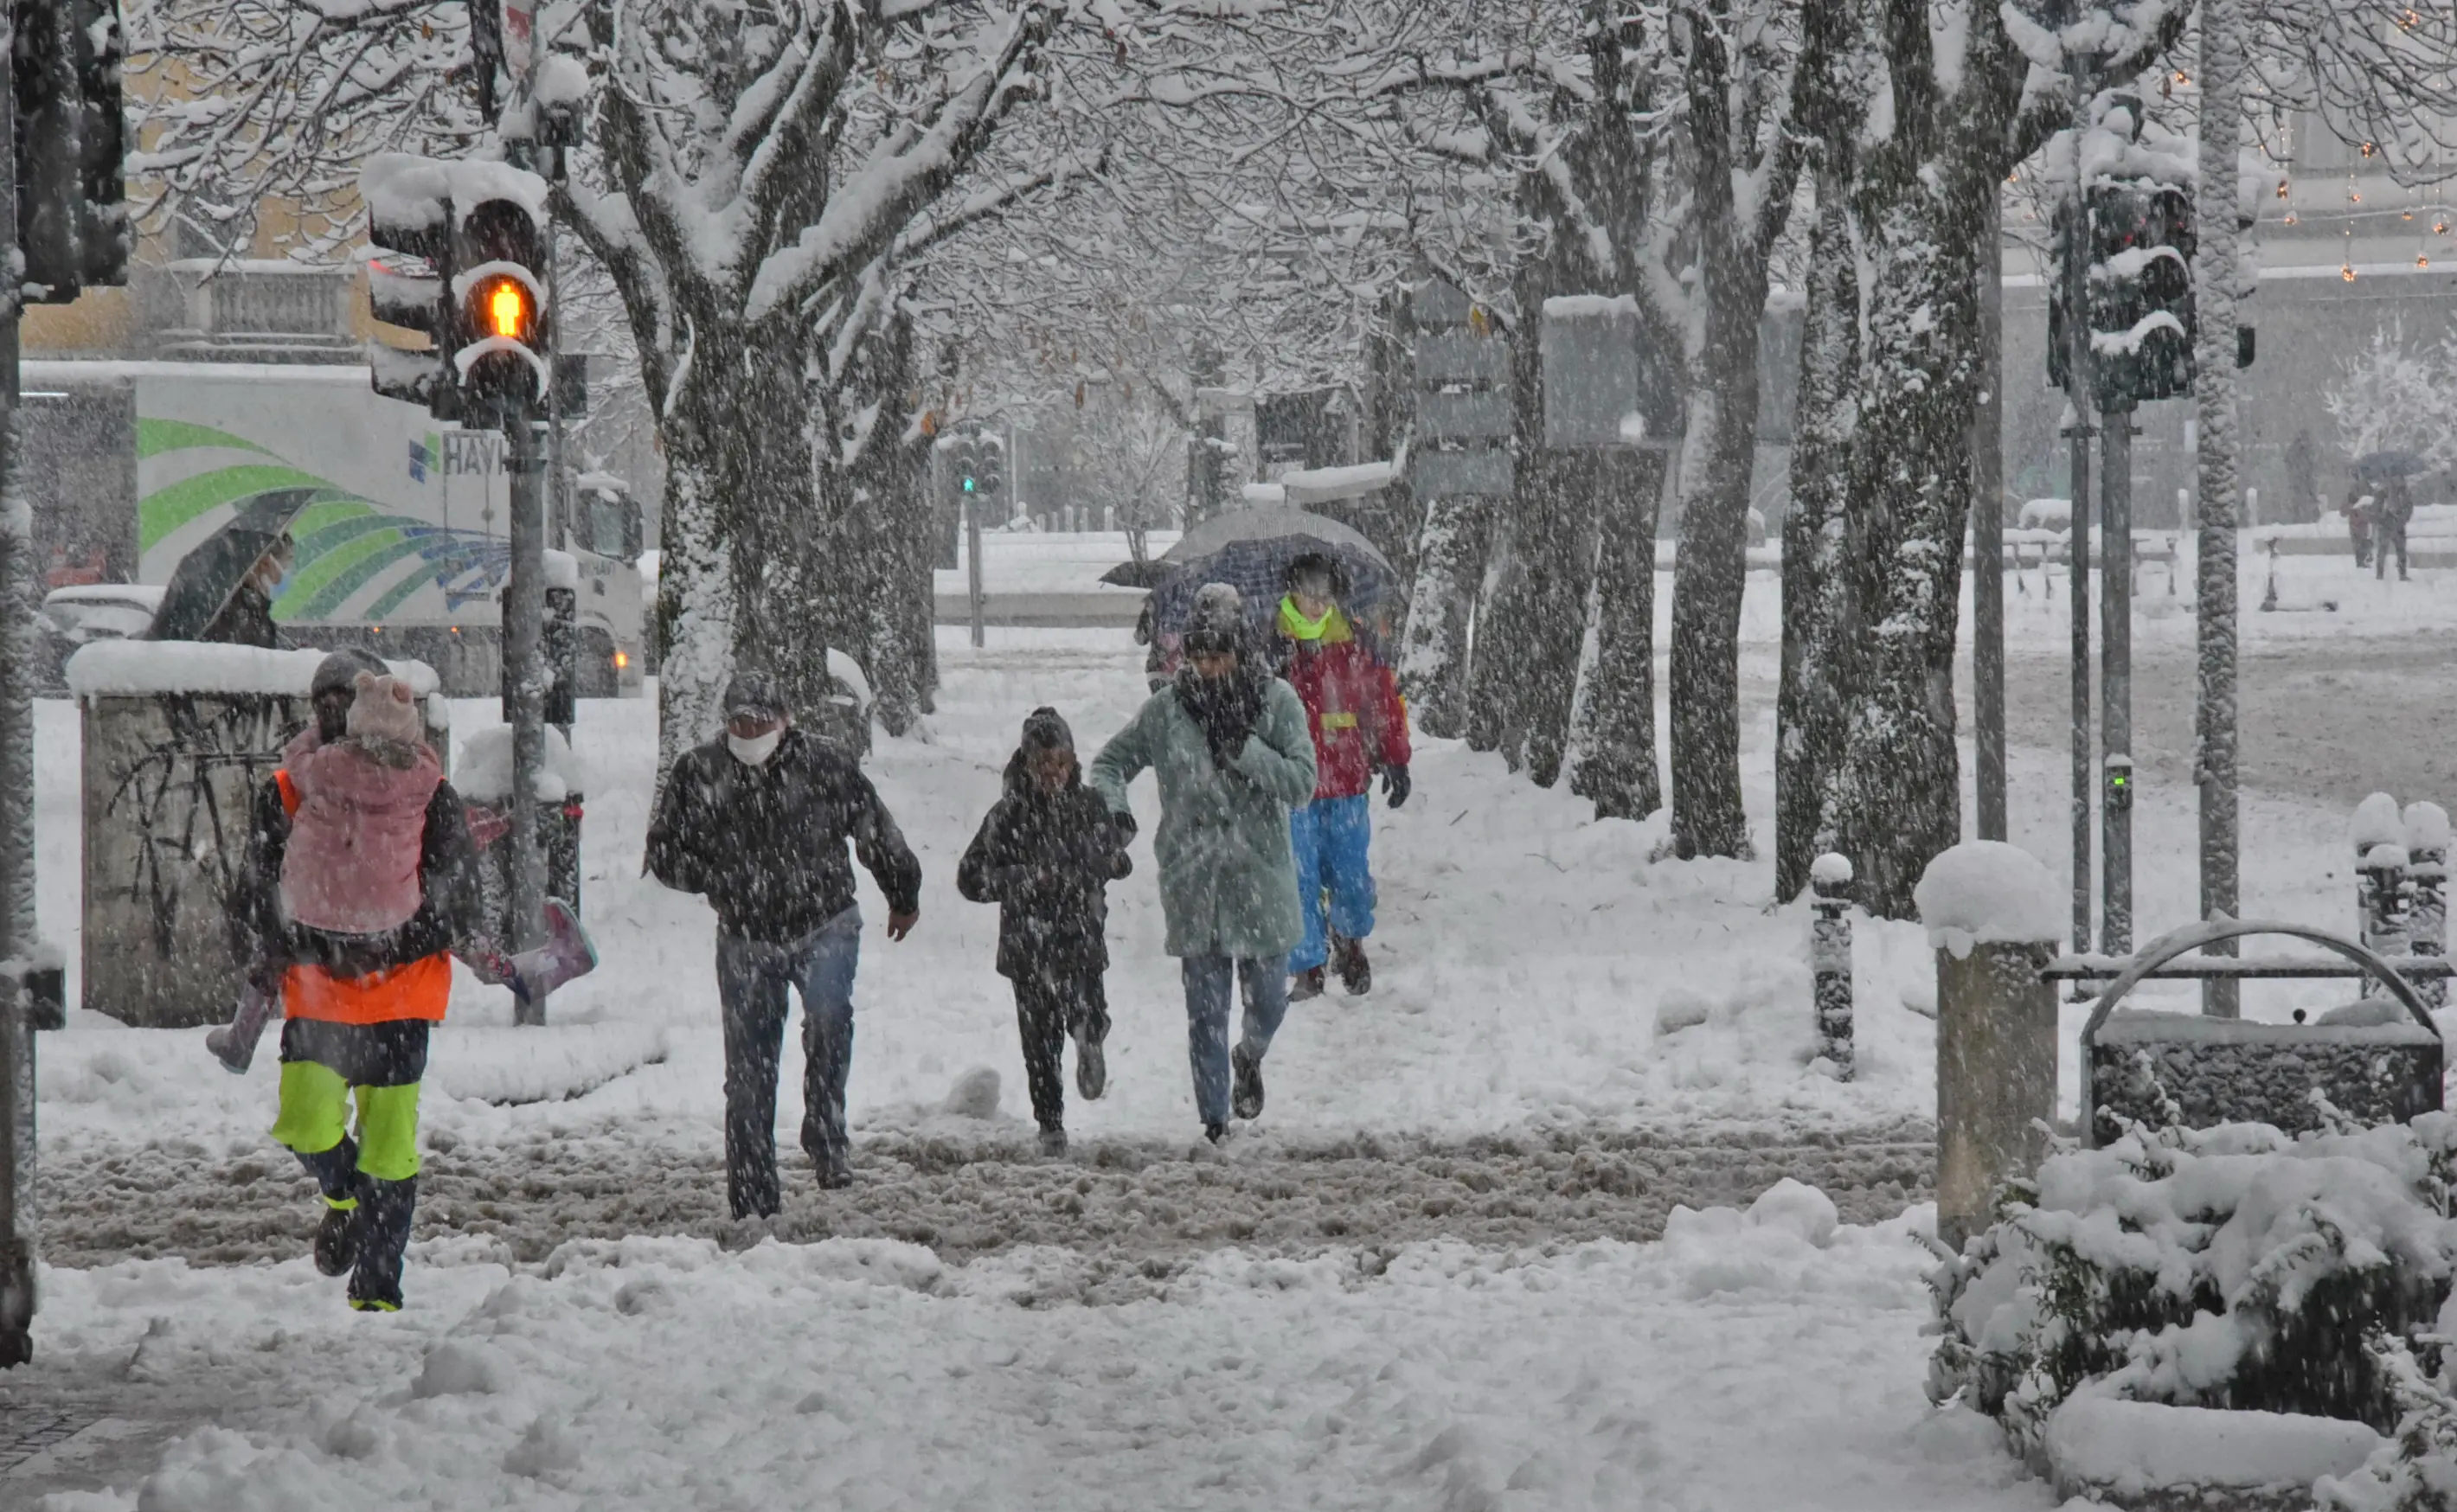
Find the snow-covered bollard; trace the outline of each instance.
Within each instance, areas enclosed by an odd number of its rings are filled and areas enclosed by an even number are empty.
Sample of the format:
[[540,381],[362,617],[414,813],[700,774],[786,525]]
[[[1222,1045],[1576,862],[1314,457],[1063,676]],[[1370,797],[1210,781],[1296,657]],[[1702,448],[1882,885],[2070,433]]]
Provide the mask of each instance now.
[[1813,860],[1809,878],[1813,893],[1810,945],[1810,962],[1814,979],[1813,1002],[1819,1055],[1830,1063],[1837,1080],[1850,1080],[1853,1070],[1853,968],[1848,892],[1854,874],[1849,859],[1829,851]]
[[[2405,809],[2405,848],[2409,855],[2406,875],[2411,890],[2407,924],[2410,952],[2417,956],[2445,956],[2447,946],[2447,884],[2451,830],[2448,813],[2438,804],[2418,801]],[[2418,991],[2434,1009],[2447,1006],[2449,987],[2446,978],[2430,977],[2413,981]]]
[[1973,841],[1952,847],[1930,861],[1913,896],[1937,959],[1938,1225],[1941,1237],[1955,1247],[1990,1224],[1995,1193],[2005,1181],[2033,1174],[2046,1152],[2046,1127],[2056,1107],[2057,1010],[2054,988],[2041,976],[2065,928],[2064,904],[2055,881],[2034,856],[2004,842]]
[[2364,860],[2375,847],[2385,844],[2403,845],[2405,837],[2405,818],[2392,794],[2376,791],[2365,798],[2349,817],[2346,834],[2357,871],[2358,937],[2365,939],[2372,911],[2368,887],[2363,872]]
[[[2358,868],[2359,893],[2363,908],[2362,943],[2384,957],[2402,958],[2410,953],[2409,916],[2405,877],[2409,857],[2402,843],[2383,842],[2370,847],[2364,854]],[[2366,998],[2385,991],[2376,977],[2364,976],[2358,995]]]

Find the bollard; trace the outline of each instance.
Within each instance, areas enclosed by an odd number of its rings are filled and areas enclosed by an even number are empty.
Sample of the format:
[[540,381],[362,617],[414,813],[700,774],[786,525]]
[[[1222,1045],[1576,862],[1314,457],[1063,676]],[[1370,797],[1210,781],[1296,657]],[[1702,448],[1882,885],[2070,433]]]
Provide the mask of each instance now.
[[1810,879],[1813,891],[1810,955],[1814,983],[1814,1009],[1818,1052],[1833,1066],[1836,1079],[1848,1082],[1853,1075],[1853,962],[1848,893],[1854,871],[1847,857],[1830,852],[1819,855],[1812,864]]
[[[2362,908],[2362,943],[2375,952],[2388,957],[2402,957],[2409,953],[2409,909],[2405,876],[2409,857],[2402,844],[2381,842],[2366,851],[2358,869],[2358,888]],[[2366,998],[2382,994],[2385,990],[2376,977],[2364,977],[2358,995]]]
[[[2417,956],[2442,956],[2447,950],[2447,877],[2451,835],[2448,816],[2443,807],[2426,801],[2408,805],[2405,812],[2409,908],[2407,925],[2410,953]],[[2448,986],[2447,978],[2431,977],[2412,983],[2427,1004],[2436,1009],[2447,1005]]]
[[1955,1249],[1991,1224],[2000,1185],[2032,1175],[2044,1156],[2056,1100],[2058,1010],[2054,987],[2041,976],[2066,926],[2059,886],[2036,859],[2006,843],[1980,841],[1954,846],[1930,862],[1913,897],[1935,951],[1937,975],[1938,1235]]

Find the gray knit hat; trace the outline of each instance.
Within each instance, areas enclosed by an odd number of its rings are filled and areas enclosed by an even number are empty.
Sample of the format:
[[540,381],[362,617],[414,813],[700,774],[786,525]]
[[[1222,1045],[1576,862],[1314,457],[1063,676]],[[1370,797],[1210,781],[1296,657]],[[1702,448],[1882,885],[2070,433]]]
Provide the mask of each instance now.
[[1074,742],[1071,730],[1063,719],[1053,707],[1042,706],[1032,711],[1023,722],[1021,744],[1028,751],[1074,750]]
[[311,679],[309,692],[312,699],[337,693],[355,693],[355,680],[361,672],[382,677],[388,675],[389,669],[384,662],[370,651],[356,646],[329,653],[319,664]]
[[1234,586],[1221,582],[1205,584],[1196,594],[1184,642],[1187,655],[1214,655],[1240,650],[1245,620],[1242,597]]

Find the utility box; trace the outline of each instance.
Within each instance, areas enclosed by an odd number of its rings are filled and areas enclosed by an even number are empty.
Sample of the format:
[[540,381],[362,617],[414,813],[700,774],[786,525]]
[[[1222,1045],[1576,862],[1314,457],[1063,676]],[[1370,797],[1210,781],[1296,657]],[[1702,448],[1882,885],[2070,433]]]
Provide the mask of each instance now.
[[[255,790],[280,763],[283,747],[313,720],[307,690],[323,650],[273,650],[224,644],[117,641],[87,644],[68,664],[67,680],[81,714],[82,999],[85,1006],[139,1028],[184,1028],[228,1021],[237,999],[242,963],[233,958],[225,920],[244,858]],[[434,670],[422,663],[387,664],[420,696],[431,744],[448,759],[448,708]]]
[[1664,449],[1678,445],[1683,432],[1680,356],[1658,349],[1642,327],[1634,296],[1561,296],[1544,300],[1540,337],[1545,445],[1554,448],[1632,447]]

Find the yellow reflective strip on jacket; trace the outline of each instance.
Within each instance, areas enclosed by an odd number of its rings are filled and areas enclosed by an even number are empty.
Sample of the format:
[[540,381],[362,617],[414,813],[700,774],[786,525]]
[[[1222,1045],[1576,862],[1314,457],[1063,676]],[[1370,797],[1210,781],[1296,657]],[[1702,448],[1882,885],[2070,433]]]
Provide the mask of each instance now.
[[1321,727],[1326,730],[1353,729],[1358,725],[1358,718],[1354,713],[1343,712],[1327,712],[1320,717]]

